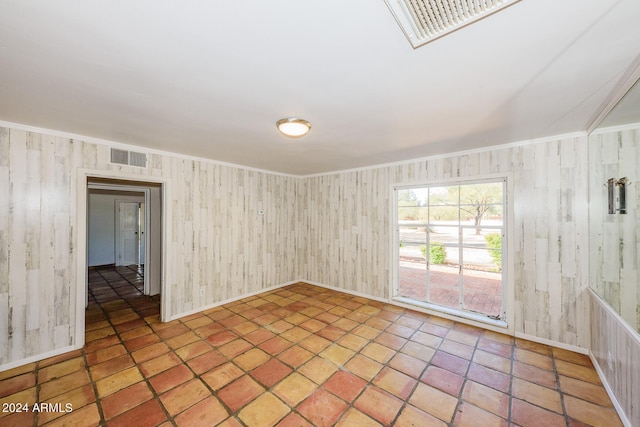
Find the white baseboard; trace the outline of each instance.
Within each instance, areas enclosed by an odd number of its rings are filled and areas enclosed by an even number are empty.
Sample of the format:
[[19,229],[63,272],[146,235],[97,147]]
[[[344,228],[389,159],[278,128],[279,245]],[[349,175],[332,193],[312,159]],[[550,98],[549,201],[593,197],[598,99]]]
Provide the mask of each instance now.
[[550,346],[559,348],[581,354],[585,355],[589,355],[589,349],[556,341],[538,337],[527,334],[516,332],[515,337]]
[[6,371],[15,368],[31,363],[46,359],[52,357],[56,356],[82,348],[83,347],[71,346],[65,347],[25,358],[2,365],[0,365],[0,372]]
[[452,315],[431,309],[410,304],[403,303],[394,299],[390,299],[375,297],[368,294],[362,293],[320,283],[302,279],[298,281],[348,294],[369,299],[407,309],[439,317],[460,323],[485,329],[504,334],[511,335],[506,327],[499,325],[494,325],[484,322],[474,321],[473,319]]
[[348,294],[359,297],[365,298],[376,301],[384,303],[391,303],[386,299],[373,296],[355,291],[347,290],[346,289],[320,283],[304,279],[301,279],[294,282],[295,283],[301,283],[299,282],[305,283],[324,288]]
[[167,321],[171,321],[175,320],[194,314],[220,306],[226,304],[230,303],[256,295],[257,295],[291,285],[300,282],[296,280],[278,285],[273,286],[249,293],[239,296],[215,302],[215,303],[204,306],[191,310],[171,316]]

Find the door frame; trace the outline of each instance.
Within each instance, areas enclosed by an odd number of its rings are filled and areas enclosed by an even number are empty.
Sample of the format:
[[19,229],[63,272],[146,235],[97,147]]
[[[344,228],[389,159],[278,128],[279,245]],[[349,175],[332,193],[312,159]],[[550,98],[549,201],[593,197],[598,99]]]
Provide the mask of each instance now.
[[[171,318],[170,305],[170,288],[167,284],[167,278],[171,275],[167,254],[168,250],[168,237],[171,233],[170,221],[167,219],[171,217],[169,198],[170,192],[169,180],[155,176],[126,174],[118,171],[108,171],[79,168],[77,177],[76,198],[77,202],[76,211],[76,244],[77,252],[76,275],[75,341],[80,349],[85,344],[85,310],[88,297],[88,182],[90,178],[110,179],[116,181],[128,181],[116,189],[122,190],[128,186],[139,192],[144,192],[144,184],[149,183],[160,185],[160,238],[158,243],[160,247],[160,320],[164,322]],[[145,205],[145,228],[150,227],[150,203]],[[150,251],[149,241],[146,240],[146,252]],[[145,274],[145,292],[148,292],[148,285]],[[149,233],[145,232],[145,239],[149,239]],[[114,187],[118,184],[114,183],[109,186]]]

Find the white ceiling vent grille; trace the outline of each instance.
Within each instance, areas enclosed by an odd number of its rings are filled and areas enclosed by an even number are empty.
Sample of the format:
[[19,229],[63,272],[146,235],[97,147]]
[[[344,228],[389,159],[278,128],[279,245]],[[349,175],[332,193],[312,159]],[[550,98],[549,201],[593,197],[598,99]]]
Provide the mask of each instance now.
[[388,6],[414,48],[416,48],[485,17],[521,0],[385,0]]
[[111,148],[111,163],[124,165],[128,165],[133,166],[146,168],[147,164],[147,157],[145,153],[141,153],[113,148]]

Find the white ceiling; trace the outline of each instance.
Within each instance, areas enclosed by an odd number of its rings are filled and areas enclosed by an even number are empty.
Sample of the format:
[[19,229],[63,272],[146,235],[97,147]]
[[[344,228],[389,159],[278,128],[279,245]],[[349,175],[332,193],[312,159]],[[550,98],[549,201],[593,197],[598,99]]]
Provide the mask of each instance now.
[[[93,0],[0,0],[0,120],[8,122],[228,162],[272,171],[302,175],[360,167],[586,130],[640,52],[640,0],[523,0],[498,13],[415,50],[410,45],[383,0],[247,0],[243,1]],[[311,133],[302,139],[288,139],[276,132],[275,121],[286,116],[298,116],[313,122]]]

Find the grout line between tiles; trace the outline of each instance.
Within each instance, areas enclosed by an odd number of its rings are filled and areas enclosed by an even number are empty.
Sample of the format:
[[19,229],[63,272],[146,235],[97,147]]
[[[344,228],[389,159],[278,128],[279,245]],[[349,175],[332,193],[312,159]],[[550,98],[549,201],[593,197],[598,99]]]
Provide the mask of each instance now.
[[[334,421],[334,423],[344,422],[352,409],[380,422],[374,415],[367,411],[361,410],[355,405],[367,390],[374,387],[389,395],[399,399],[402,403],[392,419],[391,424],[398,422],[409,406],[422,410],[420,407],[412,405],[409,401],[421,383],[457,399],[451,418],[446,424],[453,425],[465,401],[463,397],[466,387],[473,381],[491,389],[508,395],[508,407],[506,411],[506,419],[491,410],[479,408],[508,423],[512,423],[514,396],[514,382],[517,378],[523,381],[531,382],[528,374],[516,377],[516,362],[538,369],[548,370],[529,364],[533,359],[520,362],[516,361],[518,349],[550,358],[555,385],[553,389],[542,383],[532,382],[546,389],[557,391],[560,395],[562,414],[567,426],[572,421],[567,412],[565,400],[565,392],[561,387],[555,350],[551,347],[532,347],[528,341],[510,337],[508,343],[490,335],[482,329],[468,327],[451,321],[440,322],[436,316],[412,312],[408,309],[396,310],[385,310],[385,304],[359,297],[341,294],[337,291],[323,289],[319,290],[312,285],[297,283],[290,286],[270,291],[260,295],[242,299],[216,309],[192,315],[169,323],[173,326],[181,325],[185,330],[165,338],[160,335],[166,327],[159,327],[158,323],[149,314],[143,315],[139,310],[148,312],[148,308],[130,301],[126,301],[126,308],[136,313],[138,317],[129,321],[142,320],[143,325],[125,329],[121,326],[130,321],[113,324],[120,320],[118,315],[113,317],[113,313],[125,309],[125,305],[114,305],[112,310],[108,310],[104,305],[112,301],[108,294],[90,294],[90,306],[94,309],[99,309],[100,315],[95,315],[96,322],[106,321],[118,341],[115,345],[122,345],[143,379],[109,395],[110,396],[143,381],[150,392],[153,400],[157,401],[168,424],[176,425],[175,419],[208,397],[204,398],[171,416],[151,383],[153,378],[180,365],[174,365],[160,371],[155,371],[148,377],[141,371],[141,365],[156,358],[168,355],[179,360],[182,366],[186,365],[191,377],[185,382],[175,385],[160,394],[166,393],[196,378],[206,389],[210,396],[214,396],[227,413],[226,419],[232,419],[244,424],[238,414],[259,397],[253,398],[239,406],[236,411],[232,411],[226,401],[218,397],[218,392],[245,376],[256,382],[264,391],[272,393],[293,371],[314,382],[314,389],[293,406],[283,401],[289,411],[283,417],[281,421],[294,414],[312,424],[312,419],[307,418],[299,409],[302,404],[321,389],[338,399],[345,404],[345,408]],[[205,336],[197,332],[199,327],[196,321],[189,326],[190,321],[206,317],[212,322],[205,325],[222,325],[222,329],[214,333],[231,332],[236,336],[231,340],[243,339],[249,343],[251,349],[260,349],[269,355],[268,361],[276,360],[291,369],[291,373],[283,376],[275,383],[268,386],[251,373],[258,367],[233,361],[243,353],[221,353],[224,361],[200,374],[187,362],[215,350],[221,346],[212,345]],[[271,330],[269,326],[282,321],[294,314],[286,314],[283,310],[290,305],[285,298],[315,310],[299,309],[307,314],[308,319],[290,325],[310,333],[309,337],[317,336],[330,341],[329,345],[319,349],[313,346],[307,348],[300,344],[306,338],[282,337],[284,331]],[[167,348],[166,352],[139,363],[132,357],[134,352],[145,348],[152,344],[130,350],[121,336],[128,331],[142,326],[149,327],[152,334],[156,335]],[[364,381],[364,385],[349,402],[326,388],[327,382],[340,371],[347,372]],[[216,391],[201,377],[206,373],[226,363],[231,363],[243,372],[240,376],[230,381]],[[399,364],[391,365],[394,358],[400,354],[411,358],[413,353],[405,353],[404,350],[419,351],[422,346],[434,351],[429,361],[417,357],[425,364],[418,374],[408,373]],[[455,378],[456,384],[460,384],[456,395],[450,394],[454,387],[446,391],[434,382],[428,383],[421,381],[431,367],[448,371],[462,378],[461,382]],[[150,401],[146,401],[115,416],[108,421],[104,419],[105,414],[101,404],[103,399],[98,396],[97,383],[90,368],[88,354],[85,347],[80,352],[89,377],[101,423],[108,423]],[[380,364],[380,369],[369,379],[365,379],[345,368],[357,355]],[[390,370],[408,377],[411,381],[415,381],[410,390],[399,392],[397,387],[387,387],[382,383],[376,381],[385,370]],[[507,381],[501,376],[501,380],[490,385],[468,378],[475,365],[489,372],[488,376],[497,373],[510,376],[506,393],[497,387]],[[282,353],[297,346],[311,352],[311,357],[303,362],[294,366],[279,358]],[[184,360],[176,353],[179,349],[198,341],[206,343],[212,348],[206,352]],[[302,368],[318,357],[324,362],[331,364],[331,369],[336,368],[326,379],[323,374],[304,371],[312,376],[305,375]],[[125,271],[126,275],[119,274],[119,285],[112,290],[118,301],[126,300],[128,293],[121,280],[125,280],[132,288],[136,287],[129,279],[135,280],[136,276],[131,276]],[[327,338],[321,334],[322,330],[343,319],[348,320],[355,325],[348,329],[336,327],[342,333],[336,338]],[[443,359],[458,364],[458,359],[467,363],[463,374],[461,370],[451,371],[433,363],[436,356],[441,353],[447,357]],[[281,314],[276,315],[266,323],[259,323],[256,318],[262,316],[250,311],[268,304],[278,303],[284,304],[279,308],[264,310],[265,315],[279,310]],[[261,344],[277,337],[286,340],[288,346],[273,353],[261,349]],[[334,345],[352,352],[344,362],[343,356],[330,358],[322,353]],[[497,366],[487,365],[488,355],[507,359],[507,344],[509,348],[509,359],[510,367],[507,374],[501,360]],[[254,342],[245,336],[256,330],[272,331],[273,336],[268,339]],[[33,369],[36,380],[36,396],[39,397],[42,384],[37,378],[44,362],[37,362]],[[244,333],[234,327],[247,322],[256,325],[257,329]],[[170,341],[187,333],[195,334],[199,340],[182,345],[188,339]],[[350,335],[361,338],[356,341],[352,341],[353,347],[347,347],[342,339]],[[115,280],[117,276],[107,277],[100,272],[101,281],[100,286],[104,287],[103,281],[109,283],[109,279]],[[525,400],[528,404],[555,414],[555,411]],[[378,311],[359,310],[360,307],[378,308]],[[346,310],[335,310],[343,313],[338,315],[331,312],[335,308],[342,308]],[[302,326],[311,319],[324,325],[310,323]],[[472,345],[470,339],[466,339],[465,335],[476,338]],[[109,336],[97,338],[86,344],[98,341]],[[427,325],[436,326],[443,329],[426,328]],[[379,353],[364,352],[368,347],[372,352],[383,351]],[[348,321],[340,326],[351,326]],[[354,344],[361,339],[365,344]],[[403,364],[412,359],[403,358]],[[548,348],[549,354],[541,352]],[[506,347],[495,347],[492,343]],[[102,347],[98,347],[92,351],[99,351]],[[420,334],[430,335],[437,338],[428,337]],[[408,344],[416,345],[409,349]],[[63,361],[56,361],[52,366]],[[39,421],[36,415],[34,421]],[[384,348],[370,345],[375,344]],[[238,315],[238,319],[231,318]],[[467,346],[467,349],[458,346]]]

